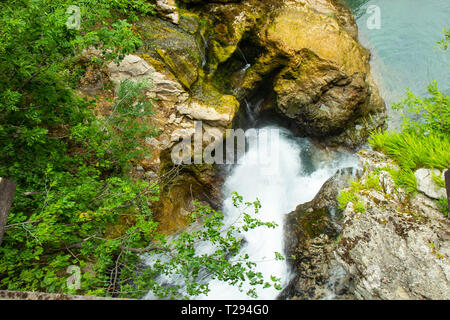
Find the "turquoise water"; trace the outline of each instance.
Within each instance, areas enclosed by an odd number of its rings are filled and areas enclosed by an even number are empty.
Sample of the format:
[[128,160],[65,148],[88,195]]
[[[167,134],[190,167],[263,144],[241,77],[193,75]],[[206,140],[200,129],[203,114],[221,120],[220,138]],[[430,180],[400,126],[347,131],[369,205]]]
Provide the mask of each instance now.
[[[374,78],[380,90],[381,95],[388,105],[389,125],[391,129],[397,129],[400,121],[399,113],[390,110],[390,105],[403,97],[407,88],[419,95],[425,95],[428,84],[433,80],[437,81],[442,91],[450,94],[450,52],[444,52],[436,47],[436,43],[444,37],[442,32],[444,27],[450,28],[450,0],[343,0],[355,15],[359,29],[359,39],[362,44],[371,51],[372,55],[371,65]],[[380,29],[368,29],[367,21],[375,14],[366,10],[373,5],[378,6],[380,10]]]

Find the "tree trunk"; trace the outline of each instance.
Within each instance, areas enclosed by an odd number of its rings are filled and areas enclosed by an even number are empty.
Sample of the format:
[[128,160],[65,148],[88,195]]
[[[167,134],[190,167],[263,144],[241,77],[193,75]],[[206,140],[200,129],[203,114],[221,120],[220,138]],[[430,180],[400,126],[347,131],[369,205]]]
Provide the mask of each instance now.
[[0,245],[1,245],[5,228],[7,222],[10,209],[14,196],[16,188],[16,183],[13,181],[5,179],[0,177]]

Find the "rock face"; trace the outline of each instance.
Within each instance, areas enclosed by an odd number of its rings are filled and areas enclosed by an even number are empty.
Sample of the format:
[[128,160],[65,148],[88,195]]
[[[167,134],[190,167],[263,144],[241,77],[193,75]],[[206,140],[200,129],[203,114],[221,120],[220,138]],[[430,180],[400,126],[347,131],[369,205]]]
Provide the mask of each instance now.
[[[202,57],[204,53],[199,45],[199,41],[195,34],[193,35],[185,31],[181,25],[184,20],[182,15],[180,18],[180,27],[174,24],[156,17],[148,17],[138,22],[136,27],[141,36],[144,40],[144,46],[141,50],[142,53],[151,58],[149,62],[157,63],[161,68],[166,70],[173,74],[184,87],[189,90],[194,83],[198,81],[201,76],[202,71]],[[197,25],[193,27],[195,33],[200,32]]]
[[421,168],[415,172],[415,176],[417,181],[417,187],[418,191],[422,192],[429,197],[435,199],[440,199],[446,197],[446,189],[443,187],[439,187],[433,179],[435,177],[444,181],[444,172],[439,172],[441,171],[435,169],[433,170]]
[[176,0],[157,0],[156,3],[156,9],[159,14],[164,17],[170,20],[172,23],[177,24],[179,23],[179,16],[175,1]]
[[[339,171],[327,181],[313,200],[307,203],[300,205],[291,213],[287,216],[286,227],[286,251],[296,275],[289,285],[282,294],[280,298],[313,299],[320,299],[328,296],[336,290],[340,297],[353,298],[348,289],[341,279],[332,280],[332,274],[339,268],[331,258],[337,238],[342,228],[342,216],[338,209],[337,198],[339,190],[347,186],[349,179],[354,178],[359,174],[357,170],[350,168]],[[335,287],[337,283],[339,288]]]
[[[450,245],[449,222],[439,210],[436,202],[421,193],[410,199],[403,190],[396,188],[392,179],[386,171],[380,169],[379,174],[380,190],[369,189],[358,193],[367,209],[364,213],[356,213],[351,203],[344,209],[344,228],[335,252],[340,264],[354,277],[354,292],[357,297],[363,299],[450,299]],[[375,160],[379,165],[386,162],[380,154],[369,152],[360,154],[368,172],[374,172],[375,168],[369,164]],[[363,179],[369,178],[367,172]]]
[[[299,206],[296,211],[289,215],[288,251],[299,255],[300,259],[292,264],[297,268],[298,275],[284,293],[285,297],[316,298],[397,299],[450,299],[450,244],[449,223],[434,200],[420,193],[411,198],[403,189],[397,188],[386,168],[395,168],[394,164],[383,155],[372,151],[363,151],[358,154],[365,169],[357,185],[344,188],[343,191],[352,191],[363,205],[362,209],[350,200],[343,211],[338,212],[334,224],[330,222],[330,208],[337,208],[335,200],[337,193],[333,185],[337,177],[328,182],[314,200],[310,203]],[[305,237],[307,226],[312,224],[319,226],[316,233],[310,233]],[[332,185],[332,192],[326,190]]]
[[204,95],[191,97],[171,73],[163,70],[159,72],[145,59],[135,55],[129,55],[124,58],[120,65],[111,62],[108,67],[110,79],[117,84],[124,79],[135,81],[143,80],[151,82],[152,86],[147,93],[148,98],[157,98],[152,102],[156,108],[156,113],[154,119],[156,126],[162,133],[159,137],[146,140],[147,145],[152,151],[153,158],[143,162],[139,167],[146,170],[146,176],[161,178],[161,202],[156,214],[164,231],[174,231],[186,224],[183,214],[192,208],[192,201],[196,199],[205,200],[216,207],[219,205],[221,180],[217,175],[217,170],[211,165],[204,164],[196,165],[177,165],[173,163],[172,151],[183,139],[192,138],[196,132],[193,121],[204,121],[200,130],[204,144],[207,145],[214,141],[220,142],[226,129],[231,123],[239,107],[237,100],[232,96],[223,95],[217,92],[210,93],[206,100]]

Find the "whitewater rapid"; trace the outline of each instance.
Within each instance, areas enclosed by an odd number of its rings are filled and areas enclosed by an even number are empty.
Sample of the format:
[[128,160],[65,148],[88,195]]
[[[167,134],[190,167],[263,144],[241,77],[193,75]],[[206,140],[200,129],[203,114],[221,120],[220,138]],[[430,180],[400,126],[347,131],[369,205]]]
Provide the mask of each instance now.
[[[286,214],[292,211],[300,204],[312,200],[326,181],[340,168],[356,166],[356,161],[353,156],[346,154],[333,154],[327,160],[314,164],[315,168],[310,173],[310,164],[304,165],[301,158],[314,149],[307,140],[293,137],[288,130],[277,127],[267,127],[256,131],[258,143],[253,143],[238,164],[234,168],[226,180],[223,189],[225,195],[230,195],[233,191],[243,196],[244,201],[254,201],[259,198],[261,204],[261,208],[257,216],[261,221],[274,222],[279,225],[276,229],[262,228],[256,228],[245,234],[245,244],[242,249],[241,255],[249,254],[250,261],[255,261],[257,265],[257,271],[261,272],[266,280],[270,280],[270,275],[281,279],[281,283],[284,288],[292,278],[287,261],[275,260],[275,252],[284,253],[284,219]],[[207,296],[201,296],[202,299],[249,299],[246,293],[250,286],[246,285],[241,292],[235,287],[213,279],[209,284],[211,291]],[[224,201],[223,210],[227,224],[233,223],[241,212],[233,206],[232,196],[230,196]],[[258,299],[275,299],[280,292],[272,287],[267,289],[257,288]],[[272,136],[266,132],[276,129],[279,133],[279,139],[275,142],[267,137]]]

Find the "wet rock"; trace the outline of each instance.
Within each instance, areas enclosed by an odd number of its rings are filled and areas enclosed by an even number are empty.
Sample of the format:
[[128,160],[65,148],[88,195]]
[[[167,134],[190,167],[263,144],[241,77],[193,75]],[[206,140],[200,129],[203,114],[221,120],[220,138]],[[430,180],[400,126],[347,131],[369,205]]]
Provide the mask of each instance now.
[[342,145],[355,149],[366,141],[370,131],[383,127],[386,117],[384,104],[370,75],[369,52],[360,45],[355,37],[356,25],[350,12],[333,1],[303,1],[287,1],[271,14],[272,18],[257,32],[257,37],[251,38],[263,49],[261,54],[247,71],[241,89],[247,94],[256,88],[269,77],[274,75],[273,86],[276,96],[275,109],[292,123],[292,126],[298,135],[311,137],[323,144],[334,146]]
[[[299,206],[296,210],[288,216],[287,229],[287,253],[296,256],[292,263],[296,271],[296,277],[285,290],[282,297],[288,298],[313,299],[322,298],[345,299],[349,298],[364,299],[450,299],[450,237],[448,220],[439,209],[436,201],[420,193],[412,197],[396,185],[386,168],[395,169],[395,165],[384,155],[375,151],[364,150],[358,154],[364,169],[359,180],[357,190],[346,187],[345,183],[336,185],[332,182],[336,177],[328,181],[313,201]],[[343,211],[338,210],[333,220],[330,209],[337,206],[336,198],[340,190],[352,190],[364,206],[364,212],[358,211],[353,203],[349,202]]]
[[270,1],[256,1],[249,0],[245,1],[222,1],[222,3],[215,3],[205,7],[211,19],[211,24],[213,28],[209,43],[210,48],[208,57],[209,73],[211,75],[215,72],[219,64],[224,62],[229,59],[238,48],[239,43],[251,32],[259,27],[259,21],[265,17],[271,8]]
[[144,45],[141,50],[142,53],[163,63],[165,69],[169,70],[184,87],[188,89],[202,77],[202,51],[196,36],[185,31],[180,27],[156,17],[149,17],[141,20],[138,24],[137,27],[144,41]]

